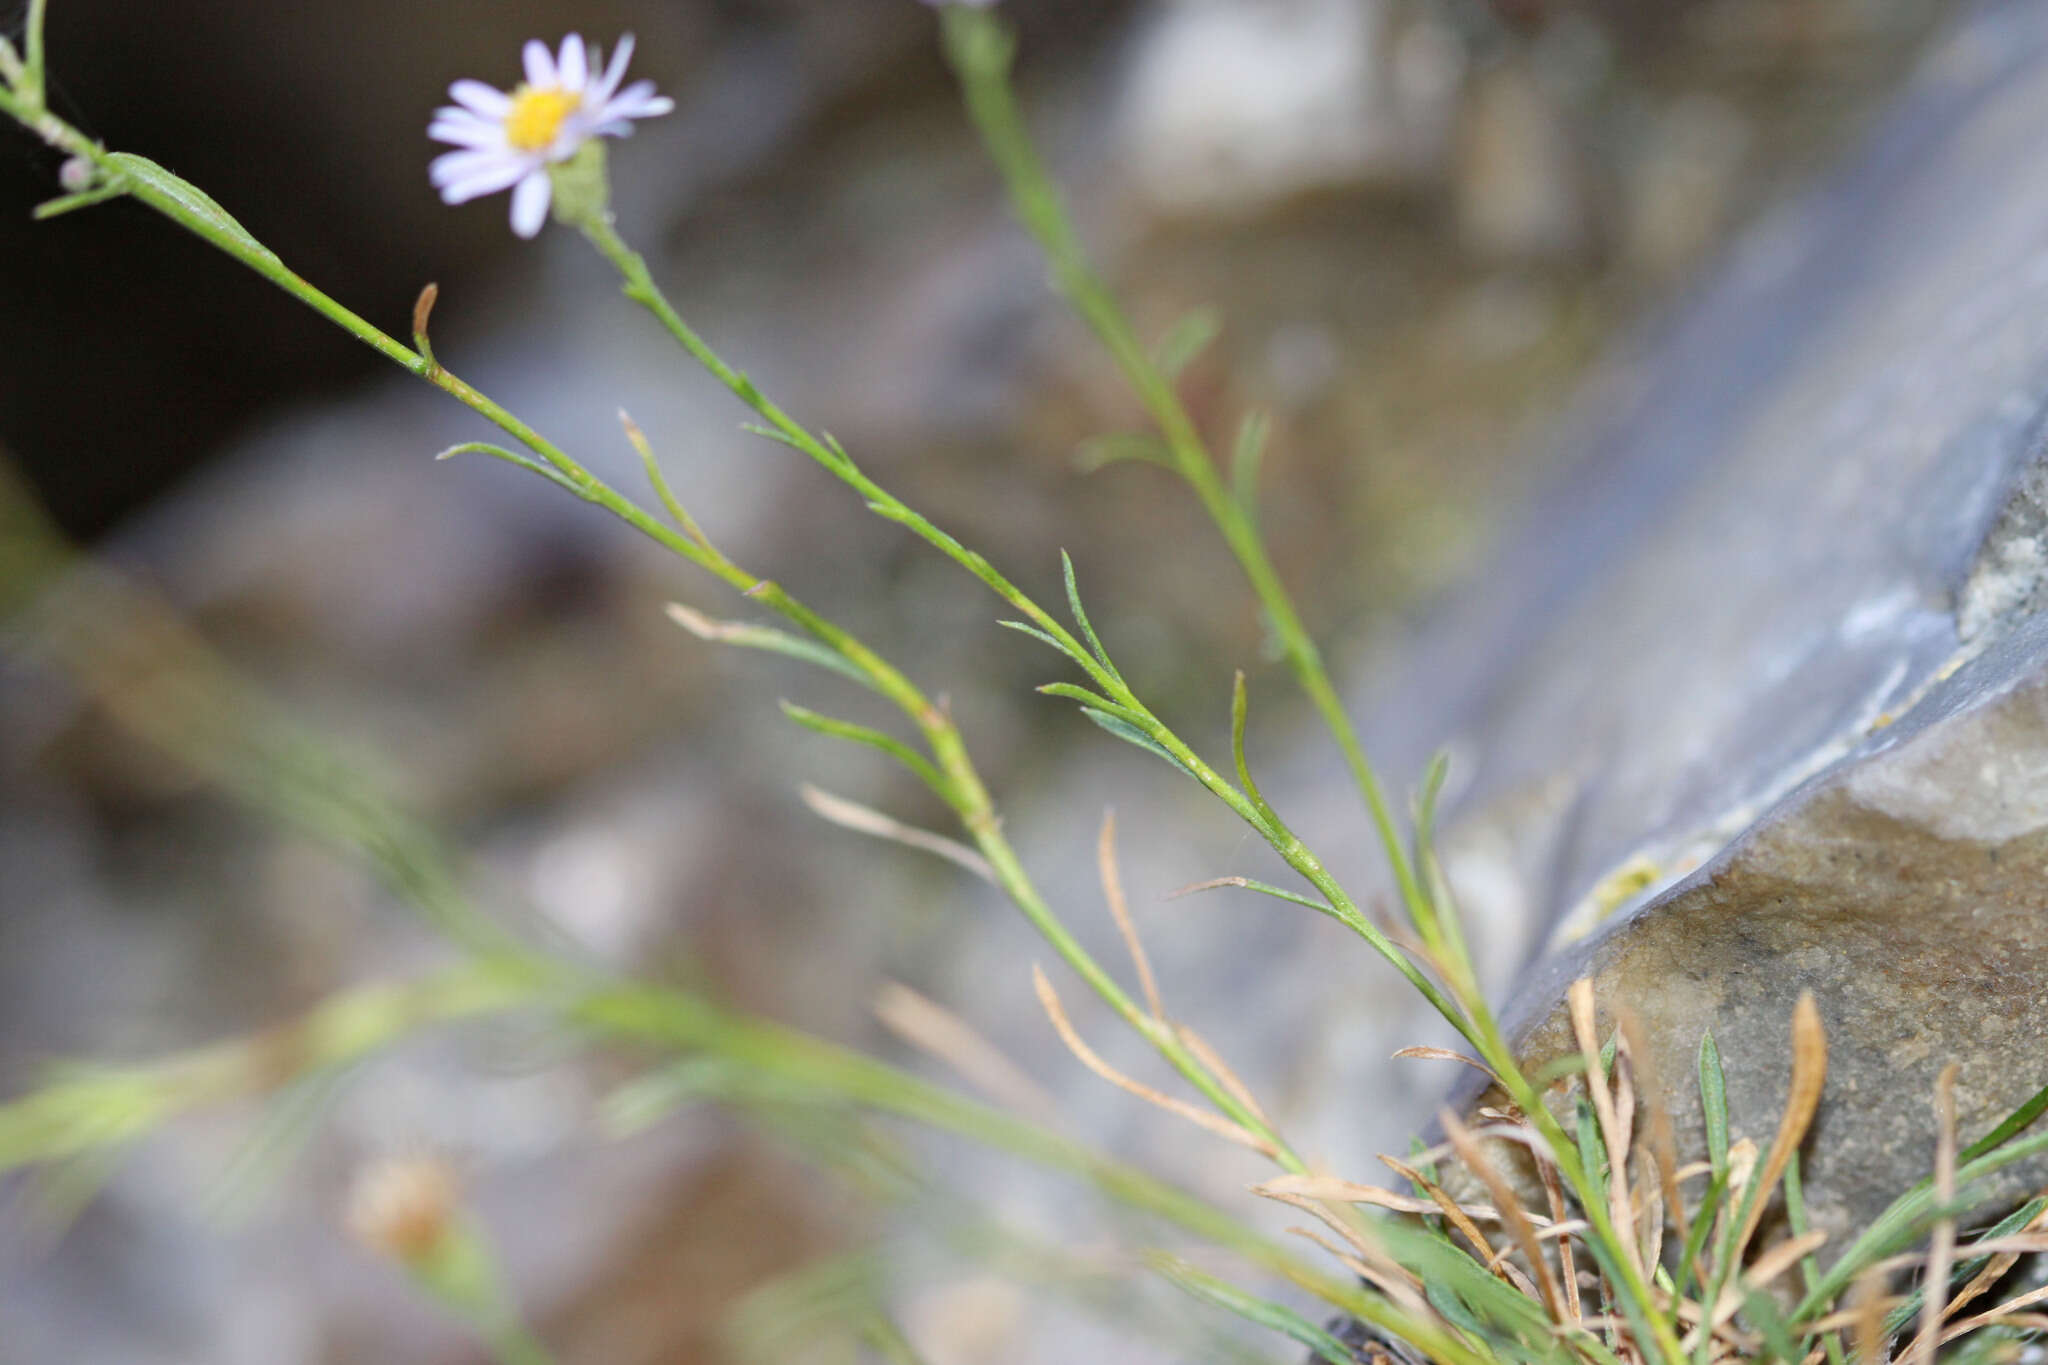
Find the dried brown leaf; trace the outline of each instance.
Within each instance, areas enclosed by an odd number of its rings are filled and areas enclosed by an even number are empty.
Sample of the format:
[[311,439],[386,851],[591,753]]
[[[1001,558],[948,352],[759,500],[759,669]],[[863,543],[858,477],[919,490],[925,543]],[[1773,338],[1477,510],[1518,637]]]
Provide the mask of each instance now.
[[1057,1121],[1058,1105],[1044,1089],[1003,1052],[958,1015],[903,984],[888,981],[878,991],[872,1007],[878,1019],[898,1037],[952,1067],[971,1084],[996,1101],[1043,1124]]
[[1121,882],[1115,848],[1115,813],[1106,809],[1098,838],[1098,869],[1104,895],[1110,912],[1134,965],[1149,1012],[1153,1018],[1163,1023],[1166,1019],[1155,976],[1135,926]]
[[1067,1048],[1089,1069],[1112,1084],[1146,1102],[1195,1124],[1220,1137],[1271,1157],[1277,1154],[1273,1144],[1229,1120],[1145,1085],[1118,1072],[1090,1048],[1074,1029],[1052,985],[1040,967],[1033,965],[1034,986],[1041,1004]]

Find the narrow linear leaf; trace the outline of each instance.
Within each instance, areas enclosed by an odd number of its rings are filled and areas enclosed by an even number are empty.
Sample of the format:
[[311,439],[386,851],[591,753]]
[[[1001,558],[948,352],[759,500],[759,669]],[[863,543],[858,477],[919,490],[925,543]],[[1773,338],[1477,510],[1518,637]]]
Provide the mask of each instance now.
[[1253,409],[1244,416],[1235,440],[1231,465],[1233,494],[1240,507],[1247,515],[1255,518],[1258,505],[1258,485],[1259,471],[1270,433],[1270,419],[1262,410]]
[[665,611],[672,621],[696,637],[710,642],[783,654],[849,678],[874,691],[875,684],[863,671],[839,654],[820,644],[772,627],[714,619],[681,604],[671,602]]
[[1134,725],[1118,716],[1092,707],[1084,707],[1083,712],[1089,719],[1116,737],[1156,755],[1190,777],[1195,775],[1169,751]]
[[894,737],[876,729],[824,715],[783,699],[780,708],[791,720],[815,732],[873,748],[889,755],[901,763],[937,794],[946,799],[952,786],[931,762]]
[[786,433],[773,427],[754,423],[743,423],[740,428],[748,433],[797,450],[806,454],[810,453],[803,444]]
[[1083,442],[1074,450],[1073,461],[1077,469],[1084,473],[1092,474],[1110,465],[1125,462],[1144,462],[1171,469],[1172,461],[1167,449],[1160,439],[1148,433],[1127,432],[1101,435]]
[[444,461],[464,453],[484,454],[511,464],[539,476],[581,498],[590,501],[589,494],[560,471],[542,461],[487,442],[461,442],[434,455],[435,461]]
[[1222,317],[1216,309],[1205,306],[1191,310],[1176,321],[1161,340],[1154,352],[1154,364],[1168,385],[1176,383],[1189,364],[1213,343],[1222,331]]
[[105,157],[110,172],[130,193],[209,240],[224,246],[232,245],[241,255],[281,267],[281,262],[218,203],[201,190],[146,157],[118,151]]
[[700,526],[673,491],[643,431],[624,409],[619,409],[618,416],[628,440],[641,460],[644,473],[671,519],[700,546],[711,552],[711,543]]
[[993,869],[979,853],[956,840],[908,825],[871,808],[831,794],[806,783],[799,788],[802,798],[812,811],[829,822],[859,833],[897,843],[949,860],[993,884],[997,881]]
[[124,196],[129,192],[121,183],[108,183],[77,193],[57,197],[39,204],[31,212],[35,221],[46,221],[61,215]]
[[[1982,1234],[1977,1240],[1988,1242],[2020,1234],[2048,1205],[2048,1200],[2037,1197],[2013,1212]],[[1925,1286],[1920,1286],[1893,1308],[1885,1320],[1885,1335],[1889,1337],[1899,1331],[1918,1315],[1925,1293]],[[1959,1257],[1951,1279],[1951,1287],[1958,1287],[1984,1267],[1993,1257],[1970,1255],[1971,1248],[1967,1245],[1959,1249]]]
[[1289,1308],[1251,1294],[1226,1281],[1199,1270],[1173,1256],[1158,1252],[1147,1258],[1151,1268],[1192,1297],[1222,1309],[1256,1325],[1275,1331],[1314,1351],[1327,1365],[1353,1365],[1355,1358],[1342,1342]]
[[1709,1156],[1714,1174],[1720,1178],[1728,1167],[1729,1125],[1724,1070],[1713,1034],[1709,1031],[1702,1035],[1698,1056],[1699,1081]]
[[1745,1293],[1744,1306],[1747,1319],[1762,1337],[1766,1348],[1765,1360],[1774,1358],[1790,1365],[1798,1365],[1806,1353],[1797,1344],[1777,1304],[1769,1294],[1759,1289],[1750,1289]]
[[1061,681],[1039,685],[1035,690],[1042,694],[1078,701],[1084,705],[1127,720],[1132,719],[1135,714],[1128,709],[1110,701],[1079,685]]
[[1121,676],[1111,662],[1082,605],[1078,591],[1075,573],[1070,556],[1062,548],[1061,555],[1065,588],[1071,612],[1094,653],[1096,661],[1113,676],[1121,680]]
[[1416,841],[1419,849],[1427,849],[1434,845],[1438,803],[1449,772],[1449,753],[1440,749],[1431,758],[1420,782],[1415,800]]
[[1043,643],[1066,657],[1085,665],[1087,657],[1076,649],[1072,649],[1048,633],[1036,627],[1020,621],[1006,619],[998,621],[999,625],[1027,635]]
[[1334,918],[1340,918],[1332,907],[1321,901],[1243,876],[1226,876],[1197,883],[1169,893],[1164,899],[1171,900],[1205,891],[1229,887],[1249,890],[1306,907]]
[[1280,824],[1277,814],[1263,796],[1250,774],[1245,752],[1245,732],[1248,715],[1248,699],[1244,672],[1240,669],[1234,674],[1232,701],[1231,725],[1233,758],[1241,787],[1261,816],[1276,827]]
[[1982,1138],[1964,1148],[1958,1155],[1958,1165],[1966,1164],[1990,1152],[2026,1129],[2048,1109],[2048,1086],[2033,1095]]

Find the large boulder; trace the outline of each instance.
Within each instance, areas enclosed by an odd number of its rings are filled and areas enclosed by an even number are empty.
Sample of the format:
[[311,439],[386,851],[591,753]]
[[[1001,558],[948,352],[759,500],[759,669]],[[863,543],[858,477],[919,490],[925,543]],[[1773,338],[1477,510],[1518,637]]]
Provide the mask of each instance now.
[[[1913,89],[1846,175],[1755,231],[1657,342],[1597,386],[1575,434],[1586,456],[1485,590],[1424,642],[1413,674],[1473,759],[1447,850],[1448,865],[1499,956],[1540,957],[1513,997],[1510,1022],[1529,1061],[1573,1050],[1562,997],[1573,977],[1592,975],[1604,1005],[1635,1012],[1667,1078],[1690,1076],[1701,1034],[1711,1028],[1728,1062],[1734,1127],[1767,1142],[1786,1092],[1790,1009],[1802,990],[1815,993],[1832,1042],[1829,1086],[1810,1151],[1808,1194],[1823,1229],[1857,1226],[1931,1169],[1934,1078],[1955,1060],[1964,1138],[1975,1137],[2048,1079],[2041,1001],[2048,986],[2048,621],[2037,615],[2048,574],[2041,457],[2048,402],[2048,7],[1981,5],[1930,53]],[[2013,1172],[2015,1190],[2048,1172]]]

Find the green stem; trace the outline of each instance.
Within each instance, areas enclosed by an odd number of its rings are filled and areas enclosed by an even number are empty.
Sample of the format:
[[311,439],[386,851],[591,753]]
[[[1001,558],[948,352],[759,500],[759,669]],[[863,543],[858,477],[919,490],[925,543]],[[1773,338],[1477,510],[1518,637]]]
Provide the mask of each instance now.
[[[95,146],[60,121],[43,116],[57,130],[51,141],[88,158],[132,195],[250,268],[395,363],[465,404],[544,460],[572,491],[795,624],[859,668],[924,734],[951,788],[946,796],[1027,917],[1075,972],[1140,1032],[1224,1114],[1274,1147],[1284,1168],[1299,1171],[1306,1167],[1264,1121],[1230,1093],[1168,1028],[1150,1020],[1061,923],[1032,885],[1001,831],[994,807],[954,723],[892,664],[772,582],[747,572],[715,549],[663,521],[614,489],[516,415],[430,358],[394,339],[297,275],[197,191],[152,166],[148,177],[138,175],[135,162]],[[907,525],[929,525],[768,401],[741,375],[727,367],[666,304],[641,258],[619,241],[606,222],[592,238],[615,253],[631,284],[697,358],[789,439],[877,501],[902,512]],[[976,566],[986,582],[1057,638],[1073,641],[1063,627],[983,561],[932,528],[920,533]],[[1099,681],[1118,681],[1105,669]]]
[[864,1107],[934,1127],[1041,1165],[1078,1175],[1120,1203],[1161,1218],[1287,1280],[1328,1303],[1406,1339],[1448,1365],[1484,1365],[1473,1348],[1431,1324],[1411,1319],[1386,1300],[1312,1269],[1215,1206],[1136,1169],[1117,1164],[1064,1137],[928,1083],[871,1058],[778,1026],[727,1014],[696,998],[646,987],[622,986],[588,995],[576,1009],[577,1016],[612,1036],[641,1038],[674,1047],[705,1050],[739,1062],[751,1070],[845,1097]]
[[[977,554],[862,472],[842,449],[819,438],[769,399],[741,372],[733,367],[683,319],[654,279],[644,257],[618,236],[608,215],[598,213],[575,224],[622,276],[627,296],[651,313],[687,353],[768,424],[773,434],[852,487],[880,514],[905,526],[969,570],[1049,636],[1145,731],[1214,794],[1225,802],[1326,898],[1336,916],[1388,960],[1463,1036],[1472,1036],[1460,1010],[1366,917],[1308,847],[1267,808],[1249,798],[1200,757],[1144,705],[1113,666],[1098,660],[1053,616]],[[1104,992],[1105,973],[1083,970],[1067,946],[1071,936],[1047,928],[1058,923],[1032,891],[1005,883],[1005,888],[1068,960],[1135,1027],[1149,1036],[1160,1034],[1121,992]],[[955,808],[993,865],[1016,864],[1000,834],[992,834],[993,809],[984,804],[979,780],[963,762],[956,770],[947,765],[970,797]],[[1292,617],[1301,645],[1313,654],[1314,645]],[[1249,1116],[1234,1103],[1226,1108],[1240,1124]],[[1217,1102],[1223,1088],[1203,1084],[1204,1092]],[[1187,1075],[1193,1058],[1174,1062]]]
[[1001,19],[989,11],[954,5],[941,14],[948,56],[961,82],[969,111],[1004,180],[1019,216],[1048,259],[1056,285],[1110,353],[1158,427],[1176,471],[1187,481],[1226,541],[1258,599],[1296,677],[1338,743],[1367,806],[1404,902],[1420,921],[1431,910],[1405,850],[1382,787],[1327,672],[1319,652],[1269,556],[1250,513],[1228,490],[1204,441],[1179,396],[1138,339],[1119,306],[1090,263],[1056,187],[1036,151],[1016,103],[1008,76],[1015,41]]

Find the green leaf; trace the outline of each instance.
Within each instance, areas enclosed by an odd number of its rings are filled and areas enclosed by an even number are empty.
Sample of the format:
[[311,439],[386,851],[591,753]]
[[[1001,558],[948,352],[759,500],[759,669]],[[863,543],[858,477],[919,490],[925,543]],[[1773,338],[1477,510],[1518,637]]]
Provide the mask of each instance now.
[[1043,630],[1023,622],[1004,618],[997,623],[1002,626],[1025,634],[1040,641],[1064,655],[1071,657],[1071,652],[1061,643]]
[[1177,320],[1158,344],[1153,357],[1155,367],[1169,386],[1176,383],[1187,366],[1215,341],[1222,331],[1221,314],[1213,307],[1204,306],[1190,311]]
[[1159,438],[1148,433],[1112,433],[1084,440],[1074,451],[1073,462],[1082,473],[1094,473],[1112,464],[1124,462],[1144,462],[1170,469],[1174,466],[1167,448]]
[[1243,876],[1226,876],[1184,887],[1165,897],[1170,900],[1204,891],[1228,887],[1248,890],[1303,906],[1342,921],[1342,917],[1327,903]]
[[1270,433],[1270,420],[1263,411],[1254,409],[1244,416],[1234,443],[1231,469],[1233,494],[1244,514],[1255,519],[1258,505],[1258,475]]
[[779,704],[785,715],[798,724],[818,733],[874,748],[895,758],[942,798],[950,797],[952,786],[930,761],[890,735],[872,728],[821,714],[783,699]]
[[1114,703],[1079,685],[1062,682],[1041,684],[1035,690],[1042,694],[1078,701],[1087,707],[1105,711],[1112,715],[1129,720],[1134,718],[1134,714],[1126,708]]
[[151,160],[131,153],[115,152],[104,158],[108,173],[130,193],[206,239],[247,259],[260,260],[281,268],[282,263],[220,205],[201,190]]
[[2048,1109],[2048,1086],[2035,1093],[1982,1138],[1962,1150],[1957,1157],[1959,1165],[1968,1163],[1988,1153],[2025,1130]]
[[[1730,1173],[1726,1168],[1712,1176],[1707,1190],[1692,1217],[1692,1223],[1679,1265],[1678,1283],[1681,1291],[1698,1279],[1692,1273],[1696,1268],[1717,1215],[1726,1196]],[[1702,1292],[1706,1286],[1698,1285]]]
[[1184,1292],[1259,1326],[1281,1334],[1312,1350],[1329,1365],[1354,1365],[1355,1358],[1342,1342],[1288,1307],[1251,1294],[1222,1279],[1205,1273],[1170,1255],[1156,1253],[1146,1258],[1153,1269]]
[[1148,751],[1163,759],[1180,771],[1192,777],[1193,773],[1163,746],[1132,724],[1118,716],[1090,707],[1083,707],[1083,714],[1102,728],[1126,742]]
[[1703,1034],[1698,1053],[1698,1072],[1704,1122],[1712,1170],[1718,1176],[1727,1170],[1730,1137],[1724,1071],[1713,1035],[1709,1031]]
[[[1975,1240],[1989,1241],[2019,1234],[2048,1204],[2048,1199],[2037,1197],[2005,1217]],[[1917,1287],[1886,1316],[1884,1331],[1887,1336],[1895,1334],[1917,1318],[1926,1291],[1923,1285]],[[1951,1275],[1949,1297],[1973,1278],[1991,1258],[1987,1256],[1971,1257],[1966,1245],[1959,1248]]]
[[1083,607],[1078,591],[1075,573],[1070,556],[1062,548],[1061,555],[1065,588],[1071,612],[1093,651],[1097,662],[1113,676],[1121,677],[1110,660]]
[[1277,814],[1265,799],[1249,773],[1245,750],[1245,732],[1248,715],[1248,699],[1244,672],[1239,669],[1234,675],[1231,716],[1233,757],[1240,784],[1260,815],[1276,827],[1280,824]]
[[127,188],[118,182],[100,185],[77,193],[58,197],[36,205],[31,216],[38,221],[45,221],[64,214],[127,195]]
[[741,423],[741,429],[747,432],[806,454],[810,453],[803,444],[783,431],[766,425],[753,423]]
[[818,643],[772,627],[714,619],[678,603],[670,603],[667,611],[670,619],[698,638],[717,643],[772,652],[795,658],[846,677],[871,690],[877,690],[873,681],[858,667],[834,651]]
[[542,461],[487,442],[474,441],[461,443],[444,449],[434,456],[435,461],[445,461],[459,454],[470,453],[484,454],[503,461],[537,475],[585,500],[595,500],[560,471]]
[[1449,753],[1440,749],[1430,760],[1418,788],[1415,800],[1415,822],[1418,851],[1433,847],[1438,803],[1449,771]]
[[1789,1365],[1799,1365],[1806,1352],[1800,1349],[1776,1303],[1765,1291],[1749,1289],[1744,1296],[1745,1315],[1763,1338],[1766,1348],[1766,1359],[1775,1357]]

